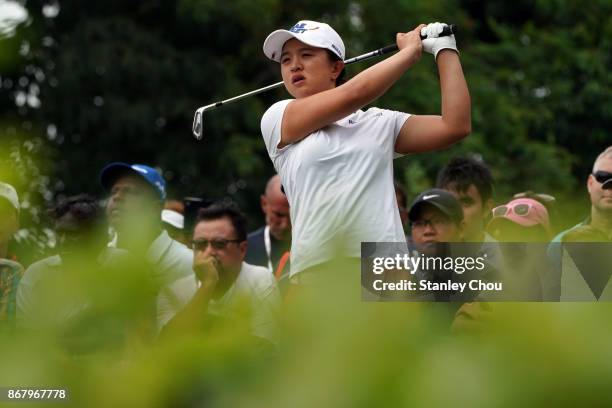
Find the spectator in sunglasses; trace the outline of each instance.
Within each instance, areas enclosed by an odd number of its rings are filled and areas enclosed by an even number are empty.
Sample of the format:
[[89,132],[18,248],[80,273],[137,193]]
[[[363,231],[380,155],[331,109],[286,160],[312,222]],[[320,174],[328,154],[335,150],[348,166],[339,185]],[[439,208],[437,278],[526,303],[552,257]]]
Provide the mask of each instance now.
[[[558,243],[563,241],[563,237],[569,232],[581,226],[590,226],[598,230],[610,239],[612,239],[612,146],[609,146],[597,157],[594,163],[592,173],[588,176],[586,186],[590,197],[591,205],[590,216],[580,223],[573,227],[560,233],[553,239],[553,243]],[[552,252],[550,248],[548,253]]]
[[[182,333],[196,329],[209,327],[209,323],[221,320],[244,322],[246,318],[250,333],[254,336],[274,343],[276,339],[276,314],[280,301],[280,297],[275,278],[266,267],[250,265],[244,261],[247,249],[247,234],[245,217],[234,205],[219,203],[200,210],[193,234],[192,246],[194,253],[193,268],[198,281],[198,290],[193,298],[166,327],[165,333]],[[175,285],[182,285],[186,279],[177,281]]]
[[[570,241],[574,239],[565,239],[567,235],[588,226],[590,231],[589,235],[594,242],[608,241],[612,239],[612,146],[608,146],[604,151],[599,154],[594,163],[592,173],[588,176],[586,184],[591,203],[590,215],[583,221],[573,227],[559,233],[553,240],[548,248],[547,254],[553,265],[554,274],[547,278],[547,295],[554,300],[567,298],[562,291],[562,282],[567,282],[567,276],[564,276],[564,272],[570,269],[564,263],[569,259],[561,243]],[[583,233],[580,240],[584,241],[585,236]],[[564,288],[570,288],[566,284]],[[589,298],[582,298],[583,301]]]

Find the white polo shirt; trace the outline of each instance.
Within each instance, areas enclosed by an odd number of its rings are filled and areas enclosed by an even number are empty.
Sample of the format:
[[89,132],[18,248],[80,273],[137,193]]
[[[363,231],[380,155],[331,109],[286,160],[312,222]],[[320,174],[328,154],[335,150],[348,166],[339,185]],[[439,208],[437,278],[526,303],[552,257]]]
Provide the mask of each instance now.
[[261,130],[269,155],[281,180],[290,205],[290,213],[292,224],[291,270],[292,276],[305,269],[330,260],[336,256],[351,257],[360,257],[360,245],[361,241],[380,242],[406,242],[396,201],[393,180],[393,159],[399,156],[394,153],[395,141],[409,114],[376,108],[371,108],[366,111],[360,110],[330,125],[315,132],[298,142],[279,149],[282,118],[286,107],[292,100],[283,100],[272,105],[262,117]]
[[[242,315],[246,308],[250,317],[251,334],[266,339],[274,343],[278,342],[278,314],[280,306],[280,293],[275,278],[267,268],[253,265],[243,262],[239,273],[234,283],[220,299],[209,301],[208,312],[213,315],[231,318]],[[172,293],[190,293],[195,281],[193,277],[185,277],[175,282],[169,286]]]

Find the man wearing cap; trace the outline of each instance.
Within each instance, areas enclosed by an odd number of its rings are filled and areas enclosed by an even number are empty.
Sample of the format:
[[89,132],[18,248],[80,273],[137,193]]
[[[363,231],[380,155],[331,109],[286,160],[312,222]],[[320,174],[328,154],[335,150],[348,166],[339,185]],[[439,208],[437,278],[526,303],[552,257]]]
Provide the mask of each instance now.
[[10,185],[6,183],[0,182],[0,322],[7,321],[14,321],[16,306],[16,296],[18,284],[23,272],[23,267],[16,262],[8,259],[8,244],[12,237],[19,227],[19,216],[20,206],[18,196],[16,190]]
[[[491,253],[479,243],[472,244],[464,243],[451,247],[447,244],[463,242],[465,226],[464,213],[460,203],[453,193],[445,190],[434,188],[421,193],[413,202],[409,210],[408,216],[411,223],[411,247],[426,256],[444,257],[453,256],[486,257],[485,268],[465,275],[461,274],[456,275],[447,270],[423,272],[417,272],[429,280],[438,281],[473,279],[478,279],[493,282],[500,282],[503,277],[498,269],[499,265],[498,253]],[[473,300],[476,295],[481,301],[493,296],[486,294],[471,292],[462,293],[434,293],[435,300],[454,301],[460,301]],[[453,317],[458,305],[448,305],[449,318]]]
[[[157,321],[159,330],[191,299],[197,288],[195,275],[192,269],[193,257],[192,251],[180,242],[172,239],[162,227],[161,214],[166,196],[165,182],[161,175],[153,168],[142,164],[129,164],[117,162],[108,165],[102,170],[100,176],[101,184],[110,194],[106,208],[106,213],[115,236],[109,245],[128,250],[136,257],[143,258],[152,266],[153,276],[160,288],[158,299]],[[192,285],[182,285],[180,293],[170,286],[175,280],[192,276]]]
[[463,213],[461,206],[453,194],[445,190],[439,189],[430,189],[420,194],[413,202],[410,208],[408,215],[411,225],[411,235],[412,241],[420,251],[427,253],[435,248],[435,244],[447,242],[456,242],[461,241],[464,226]]
[[266,267],[272,273],[276,272],[279,261],[285,252],[289,251],[291,244],[291,224],[289,210],[289,204],[285,195],[281,190],[281,182],[279,175],[275,175],[269,179],[264,193],[260,198],[261,207],[265,217],[266,225],[248,234],[248,247],[245,262],[254,265]]

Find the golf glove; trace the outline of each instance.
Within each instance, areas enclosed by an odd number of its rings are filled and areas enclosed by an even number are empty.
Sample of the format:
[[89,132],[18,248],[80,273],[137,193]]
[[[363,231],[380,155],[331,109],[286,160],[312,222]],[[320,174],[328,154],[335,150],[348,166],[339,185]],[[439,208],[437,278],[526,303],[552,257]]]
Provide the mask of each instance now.
[[458,52],[454,35],[438,37],[446,25],[442,23],[437,22],[429,24],[421,29],[421,35],[428,37],[422,41],[423,50],[434,55],[435,59],[440,50],[445,49],[451,49]]

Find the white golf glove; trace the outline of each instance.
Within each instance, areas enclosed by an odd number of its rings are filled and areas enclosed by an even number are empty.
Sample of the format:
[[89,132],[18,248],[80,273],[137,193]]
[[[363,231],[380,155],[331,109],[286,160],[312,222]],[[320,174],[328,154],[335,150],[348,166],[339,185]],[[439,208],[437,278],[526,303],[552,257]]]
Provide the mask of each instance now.
[[438,53],[443,49],[451,49],[458,52],[454,35],[438,37],[447,25],[442,23],[437,22],[429,24],[421,29],[421,35],[428,37],[422,41],[423,50],[434,55],[435,59]]

